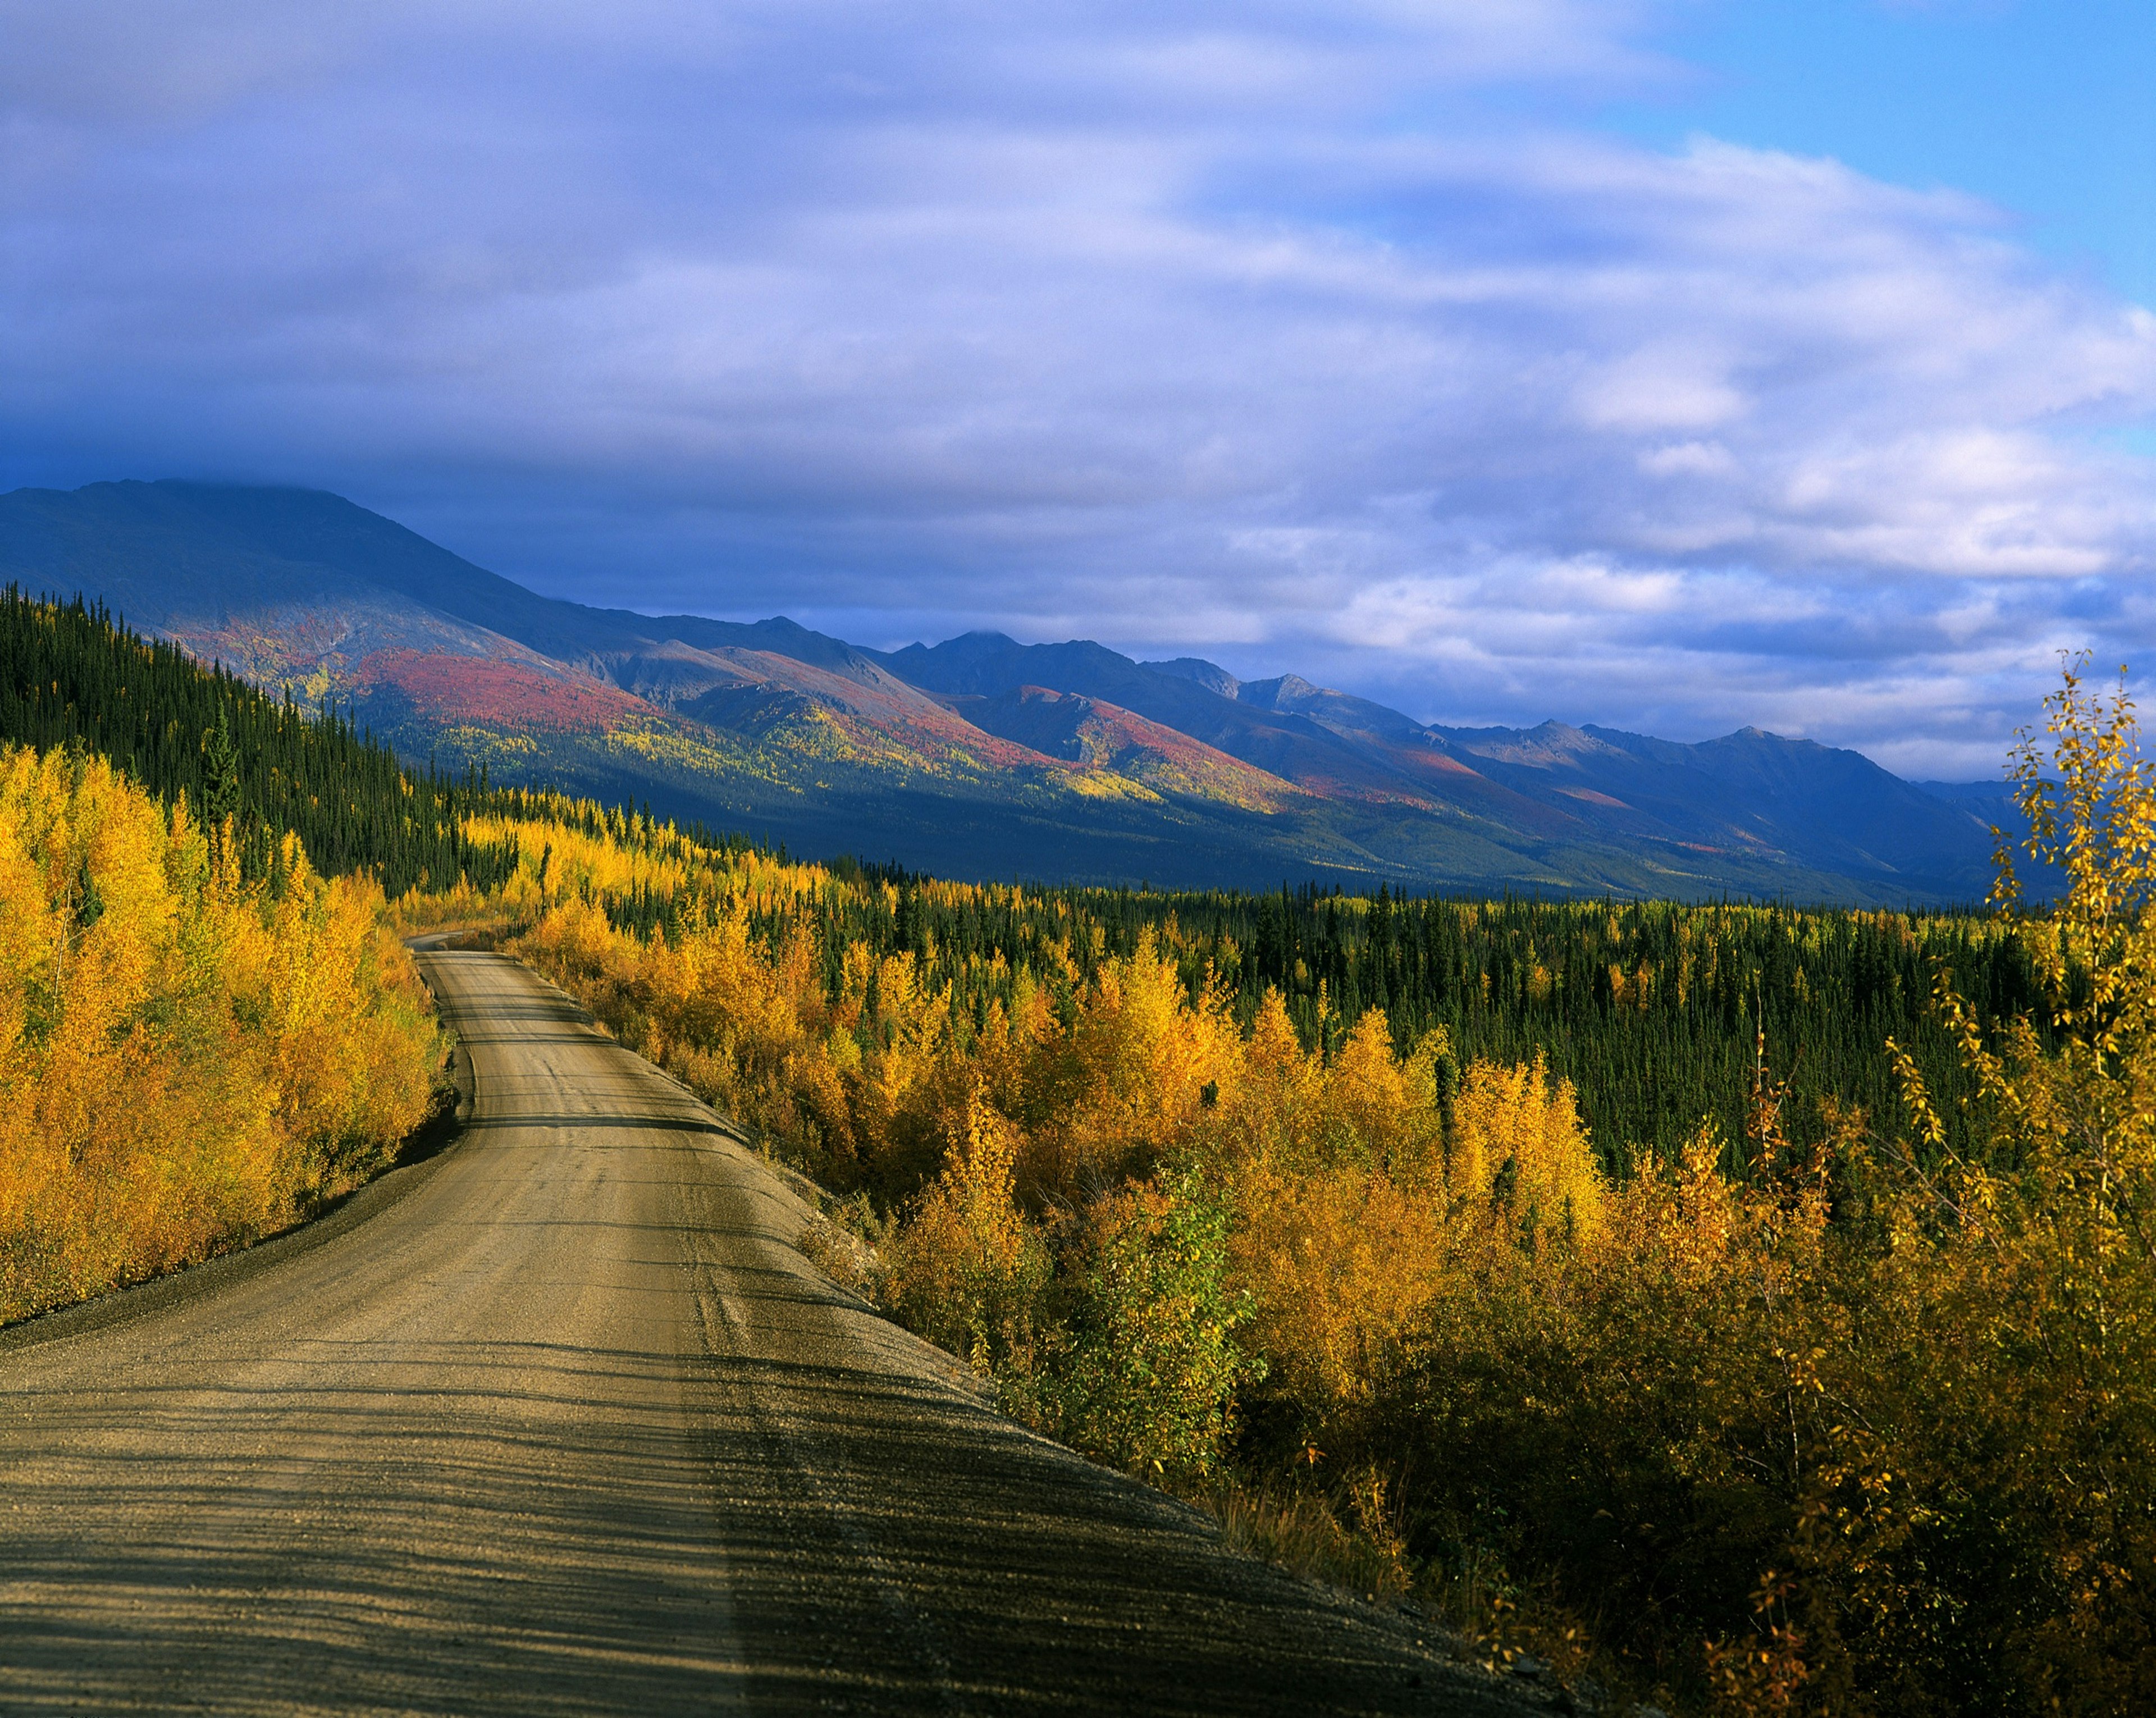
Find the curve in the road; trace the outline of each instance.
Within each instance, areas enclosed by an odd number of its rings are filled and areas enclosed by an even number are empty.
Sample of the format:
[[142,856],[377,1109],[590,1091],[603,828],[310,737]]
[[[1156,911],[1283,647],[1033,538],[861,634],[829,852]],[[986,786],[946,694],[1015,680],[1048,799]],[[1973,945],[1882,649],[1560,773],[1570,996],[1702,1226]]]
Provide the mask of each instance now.
[[1224,1550],[1208,1524],[1173,1501],[1035,1437],[985,1407],[955,1363],[834,1289],[793,1246],[810,1213],[784,1181],[680,1087],[596,1032],[569,999],[503,956],[433,951],[421,958],[470,1058],[475,1101],[460,1143],[370,1190],[341,1222],[294,1244],[0,1335],[0,1710],[56,1713],[1138,1712],[1518,1712],[1522,1696],[1420,1647],[1411,1620],[1317,1590]]

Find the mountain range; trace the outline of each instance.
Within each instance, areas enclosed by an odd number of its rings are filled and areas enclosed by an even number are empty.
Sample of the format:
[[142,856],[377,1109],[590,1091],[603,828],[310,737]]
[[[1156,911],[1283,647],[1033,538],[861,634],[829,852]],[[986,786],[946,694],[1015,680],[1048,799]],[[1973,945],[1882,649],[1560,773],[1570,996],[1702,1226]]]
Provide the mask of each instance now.
[[855,854],[952,877],[1264,888],[1302,880],[1424,890],[1763,897],[1878,905],[1976,900],[1989,884],[1993,822],[2012,815],[1999,784],[1908,783],[1855,752],[1748,729],[1694,745],[1552,721],[1531,729],[1442,727],[1293,675],[1246,682],[1200,659],[1141,662],[1091,642],[1027,644],[988,632],[890,651],[860,647],[778,618],[750,623],[601,608],[540,596],[338,496],[313,490],[127,482],[0,495],[0,577],[33,592],[102,601],[129,623],[311,704],[346,706],[413,761],[485,765],[495,782],[555,786],[784,843],[804,854]]

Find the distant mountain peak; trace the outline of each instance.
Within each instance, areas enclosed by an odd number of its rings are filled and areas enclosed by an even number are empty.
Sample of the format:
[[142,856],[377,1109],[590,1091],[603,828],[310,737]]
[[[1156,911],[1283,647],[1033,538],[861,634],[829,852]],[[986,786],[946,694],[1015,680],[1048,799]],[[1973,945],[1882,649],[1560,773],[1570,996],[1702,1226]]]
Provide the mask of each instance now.
[[1264,680],[1242,683],[1237,695],[1239,700],[1268,708],[1291,709],[1319,696],[1345,696],[1319,686],[1291,672]]
[[1236,699],[1241,684],[1234,674],[1216,664],[1201,659],[1186,657],[1164,660],[1144,661],[1138,665],[1155,672],[1191,681],[1222,697],[1232,700]]

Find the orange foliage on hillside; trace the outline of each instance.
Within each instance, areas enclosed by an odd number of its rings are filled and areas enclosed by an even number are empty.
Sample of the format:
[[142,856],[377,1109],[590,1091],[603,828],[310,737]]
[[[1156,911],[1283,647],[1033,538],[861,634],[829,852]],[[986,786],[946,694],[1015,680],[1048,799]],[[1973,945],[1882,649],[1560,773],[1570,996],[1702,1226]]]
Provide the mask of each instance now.
[[14,750],[0,754],[0,1319],[15,1318],[192,1261],[229,1244],[279,1229],[370,1172],[427,1113],[439,1048],[430,1008],[408,953],[382,932],[380,890],[364,880],[316,878],[295,838],[286,838],[280,894],[239,881],[228,842],[205,837],[181,808],[170,813],[96,758]]

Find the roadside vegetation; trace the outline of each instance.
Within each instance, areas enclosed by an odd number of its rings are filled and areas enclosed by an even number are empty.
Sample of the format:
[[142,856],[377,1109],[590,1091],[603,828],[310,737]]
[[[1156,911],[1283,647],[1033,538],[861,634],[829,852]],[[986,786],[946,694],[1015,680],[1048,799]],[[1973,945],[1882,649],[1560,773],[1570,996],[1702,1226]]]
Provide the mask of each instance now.
[[1489,1654],[1693,1712],[2133,1711],[2156,1699],[2148,1597],[2156,1543],[2156,1134],[2147,1105],[2156,1009],[2156,791],[2138,757],[2132,709],[2068,681],[2020,766],[2039,852],[2071,885],[2056,910],[2026,907],[2008,874],[1989,913],[1927,916],[1722,907],[1173,898],[970,887],[701,848],[639,818],[536,802],[475,832],[525,855],[503,895],[526,928],[512,946],[834,1194],[814,1248],[836,1276],[973,1364],[1014,1413],[1101,1458],[1209,1502],[1243,1543],[1373,1592],[1414,1595]]
[[[1185,895],[951,885],[859,864],[810,866],[619,808],[397,773],[409,823],[363,813],[341,825],[461,859],[407,864],[396,923],[501,925],[506,943],[829,1192],[807,1244],[835,1277],[973,1365],[1014,1414],[1096,1456],[1204,1502],[1251,1549],[1444,1616],[1495,1663],[1539,1663],[1544,1677],[1689,1713],[2123,1713],[2156,1705],[2156,792],[2130,707],[2068,677],[2016,764],[2036,859],[2067,891],[2042,908],[2020,900],[2009,866],[1988,911],[1918,915],[1636,904]],[[326,883],[257,790],[203,831],[188,807],[249,768],[219,762],[240,721],[194,710],[200,779],[131,783],[80,746],[7,755],[0,844],[10,1085],[0,1217],[11,1305],[87,1291],[277,1224],[376,1163],[424,1106],[434,1032],[373,887],[362,840]]]
[[[458,796],[483,791],[411,775],[339,721],[313,721],[174,652],[132,638],[99,611],[29,601],[12,590],[0,596],[0,1321],[13,1320],[180,1266],[290,1225],[382,1167],[429,1111],[444,1046],[412,960],[388,930],[381,879],[446,885],[501,859],[465,842]],[[320,874],[318,854],[344,874]]]
[[382,892],[370,879],[317,877],[296,837],[286,835],[275,854],[275,882],[241,875],[229,823],[206,833],[180,803],[168,808],[80,750],[0,754],[0,1321],[24,1315],[192,1262],[224,1247],[281,1229],[374,1172],[427,1115],[439,1055],[437,1028],[408,955],[384,930]]

